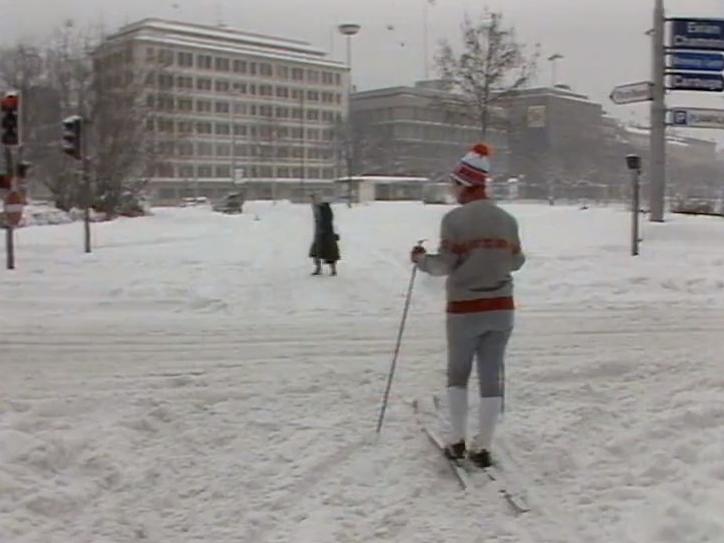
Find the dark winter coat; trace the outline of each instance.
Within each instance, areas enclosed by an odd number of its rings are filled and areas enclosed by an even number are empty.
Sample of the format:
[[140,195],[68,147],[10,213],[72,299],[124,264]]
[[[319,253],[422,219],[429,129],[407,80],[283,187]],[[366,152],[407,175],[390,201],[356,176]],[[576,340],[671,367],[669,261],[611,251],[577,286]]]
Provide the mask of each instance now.
[[309,255],[312,258],[318,259],[328,263],[332,263],[340,260],[340,254],[337,241],[338,237],[334,230],[332,209],[328,203],[324,202],[315,206],[315,225],[314,238],[310,248]]

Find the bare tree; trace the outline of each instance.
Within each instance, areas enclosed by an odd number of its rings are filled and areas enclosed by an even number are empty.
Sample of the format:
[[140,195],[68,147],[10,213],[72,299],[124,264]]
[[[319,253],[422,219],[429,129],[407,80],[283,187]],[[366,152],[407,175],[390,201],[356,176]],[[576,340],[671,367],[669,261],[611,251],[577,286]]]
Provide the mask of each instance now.
[[499,121],[494,114],[496,104],[503,102],[510,94],[526,85],[531,79],[535,72],[539,54],[537,46],[531,55],[527,55],[525,49],[516,39],[514,30],[503,25],[502,14],[486,10],[481,19],[476,22],[467,15],[462,23],[463,51],[458,55],[448,41],[443,41],[436,59],[440,74],[450,90],[460,93],[467,104],[475,112],[481,131],[481,136],[485,139],[489,127]]

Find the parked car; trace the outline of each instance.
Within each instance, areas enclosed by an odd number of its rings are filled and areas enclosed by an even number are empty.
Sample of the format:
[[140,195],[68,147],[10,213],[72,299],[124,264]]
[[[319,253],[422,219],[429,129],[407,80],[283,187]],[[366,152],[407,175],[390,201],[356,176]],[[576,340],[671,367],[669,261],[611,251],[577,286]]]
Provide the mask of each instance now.
[[242,210],[244,202],[244,194],[241,192],[235,192],[225,195],[222,200],[213,206],[213,210],[219,212],[230,214],[242,213]]

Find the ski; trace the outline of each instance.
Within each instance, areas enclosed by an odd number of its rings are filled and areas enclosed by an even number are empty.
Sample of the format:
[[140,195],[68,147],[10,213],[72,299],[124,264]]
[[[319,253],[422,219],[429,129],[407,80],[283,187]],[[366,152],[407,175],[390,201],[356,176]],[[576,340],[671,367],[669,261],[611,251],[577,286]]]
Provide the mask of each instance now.
[[[486,468],[480,468],[471,463],[466,463],[466,465],[470,465],[472,469],[482,471],[487,477],[497,488],[500,495],[509,506],[515,515],[519,515],[530,511],[530,508],[522,492],[515,490],[511,490],[512,485],[506,478],[499,459],[501,452],[498,450],[496,455],[498,458],[493,465]],[[433,397],[433,404],[438,417],[443,424],[447,424],[447,419],[442,412],[439,398],[435,394]],[[469,476],[466,471],[466,475]]]
[[463,490],[467,490],[469,486],[469,475],[460,461],[448,458],[445,454],[444,449],[445,447],[444,442],[437,433],[432,430],[423,422],[417,400],[414,400],[412,404],[416,417],[417,422],[421,429],[428,439],[438,450],[449,466],[456,479]]

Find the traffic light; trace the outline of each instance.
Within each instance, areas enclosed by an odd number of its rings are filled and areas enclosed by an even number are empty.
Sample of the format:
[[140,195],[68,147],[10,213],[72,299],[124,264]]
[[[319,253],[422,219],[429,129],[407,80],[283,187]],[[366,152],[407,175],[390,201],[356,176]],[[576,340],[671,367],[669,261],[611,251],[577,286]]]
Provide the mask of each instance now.
[[0,124],[2,131],[1,143],[8,146],[16,146],[20,144],[19,125],[19,116],[20,98],[17,92],[8,92],[0,102],[0,109],[2,116]]
[[80,160],[82,158],[81,143],[83,118],[77,115],[76,115],[65,118],[62,122],[63,128],[62,143],[64,152],[76,159]]

